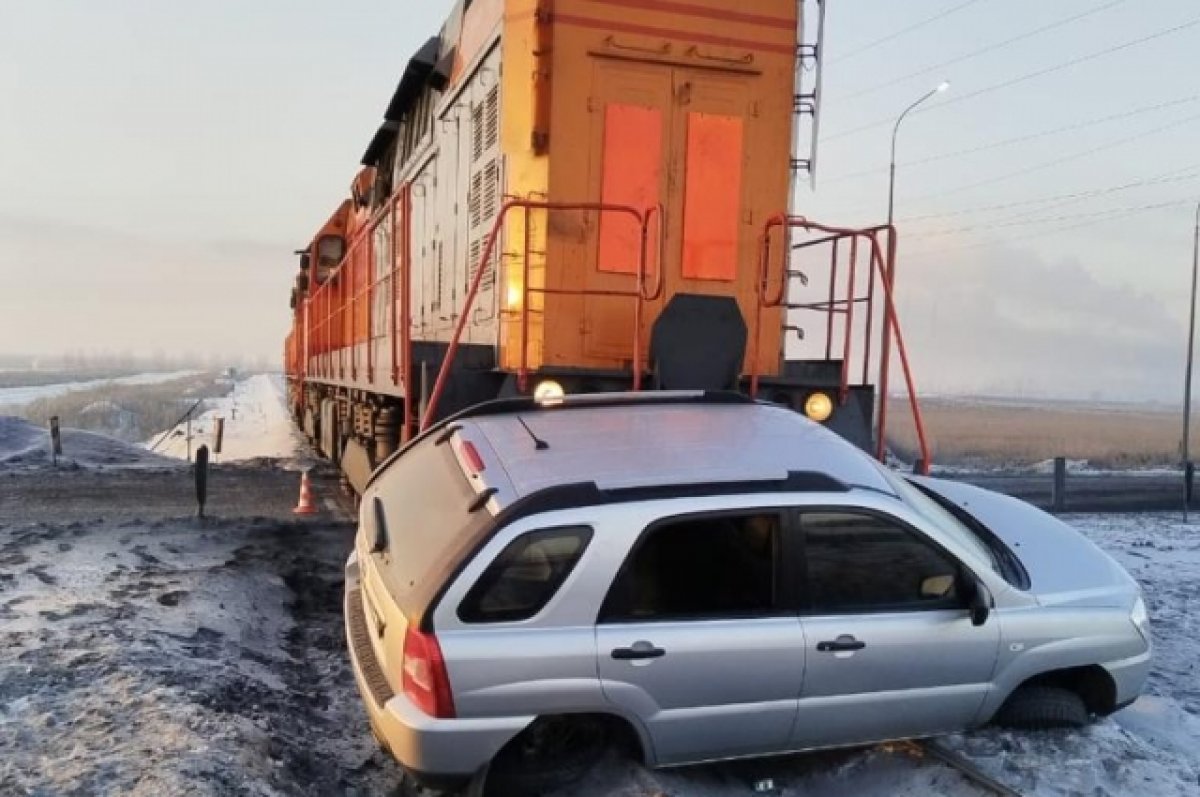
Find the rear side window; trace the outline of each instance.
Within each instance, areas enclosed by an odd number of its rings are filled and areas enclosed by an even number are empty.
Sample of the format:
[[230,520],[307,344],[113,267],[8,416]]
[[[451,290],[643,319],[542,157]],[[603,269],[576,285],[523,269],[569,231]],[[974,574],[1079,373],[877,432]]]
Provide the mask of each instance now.
[[958,595],[959,567],[956,561],[900,525],[874,515],[837,512],[807,512],[802,514],[807,595],[810,609],[817,613],[842,613],[953,608],[961,605]]
[[[448,442],[440,444],[429,437],[398,457],[377,478],[373,490],[382,503],[387,545],[378,555],[379,571],[399,608],[410,617],[421,616],[452,572],[490,527],[494,518],[486,508],[471,509],[478,497]],[[371,528],[377,520],[368,511],[363,518],[365,527]]]
[[758,616],[775,612],[781,602],[778,584],[781,518],[775,512],[739,515],[701,516],[669,520],[647,531],[625,564],[611,590],[600,617],[605,622],[639,622],[666,619],[716,619]]
[[530,619],[542,610],[557,591],[578,562],[592,536],[592,530],[587,527],[570,527],[536,531],[522,535],[511,542],[491,564],[467,594],[459,609],[459,618],[466,623],[510,622]]

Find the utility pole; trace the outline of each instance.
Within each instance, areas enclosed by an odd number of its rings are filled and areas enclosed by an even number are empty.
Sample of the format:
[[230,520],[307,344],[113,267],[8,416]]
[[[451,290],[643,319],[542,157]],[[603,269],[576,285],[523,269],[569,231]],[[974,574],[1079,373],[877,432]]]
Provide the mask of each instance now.
[[894,227],[894,208],[897,140],[901,122],[916,108],[939,93],[945,92],[950,86],[949,81],[944,81],[907,107],[898,117],[892,130],[890,154],[887,221],[888,235],[885,273],[883,279],[883,287],[890,300],[884,302],[883,324],[880,353],[880,368],[877,422],[878,436],[876,447],[877,457],[882,460],[886,445],[884,438],[888,414],[887,401],[887,390],[891,351],[892,325],[894,320],[890,308],[894,306],[895,298],[891,291],[894,284],[897,238]]
[[1191,494],[1193,472],[1190,461],[1189,450],[1191,395],[1196,312],[1197,274],[1200,267],[1200,203],[1198,203],[1194,230],[1192,276],[1190,303],[1189,326],[1185,375],[1183,415],[1183,431],[1182,450],[1184,481],[1183,520],[1188,523],[1188,513]]

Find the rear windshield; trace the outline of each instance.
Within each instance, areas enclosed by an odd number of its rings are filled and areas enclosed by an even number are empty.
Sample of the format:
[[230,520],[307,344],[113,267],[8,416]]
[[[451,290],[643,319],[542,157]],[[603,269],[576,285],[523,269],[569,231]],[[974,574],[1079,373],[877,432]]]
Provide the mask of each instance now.
[[388,544],[376,561],[391,596],[410,621],[420,620],[445,581],[490,526],[493,517],[486,508],[469,511],[477,496],[448,442],[438,445],[433,438],[428,438],[394,460],[374,481],[370,491],[382,501]]

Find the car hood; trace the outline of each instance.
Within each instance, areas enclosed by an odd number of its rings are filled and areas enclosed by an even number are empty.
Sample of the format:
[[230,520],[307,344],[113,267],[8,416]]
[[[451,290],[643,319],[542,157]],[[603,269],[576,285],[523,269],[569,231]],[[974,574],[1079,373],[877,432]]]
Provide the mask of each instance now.
[[1032,591],[1042,604],[1061,604],[1122,605],[1136,596],[1136,583],[1117,562],[1074,529],[1053,516],[1021,500],[970,485],[932,478],[919,478],[919,483],[957,505],[974,517],[1008,545],[1028,571]]

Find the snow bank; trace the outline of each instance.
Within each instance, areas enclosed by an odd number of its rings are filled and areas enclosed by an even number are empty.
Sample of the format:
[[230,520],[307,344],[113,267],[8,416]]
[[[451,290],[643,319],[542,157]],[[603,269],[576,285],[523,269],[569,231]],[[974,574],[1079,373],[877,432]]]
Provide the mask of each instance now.
[[[58,458],[59,467],[106,468],[166,468],[179,467],[176,461],[149,452],[140,447],[97,433],[64,428],[61,433],[63,455]],[[0,468],[7,469],[51,467],[49,432],[45,429],[20,418],[0,415]]]
[[[224,418],[224,429],[220,454],[211,454],[220,462],[247,460],[260,458],[294,460],[308,455],[308,449],[287,410],[282,376],[261,374],[237,382],[228,397],[206,400],[204,412],[191,421],[191,449],[193,453],[201,444],[208,445],[210,452],[215,452],[217,418]],[[166,456],[185,460],[188,455],[188,425],[184,423],[148,442],[147,446]]]
[[136,386],[158,384],[195,375],[202,372],[193,370],[170,372],[151,372],[125,377],[82,381],[35,386],[7,388],[0,389],[0,407],[5,407],[9,410],[32,403],[38,399],[56,397],[72,392],[108,385]]

